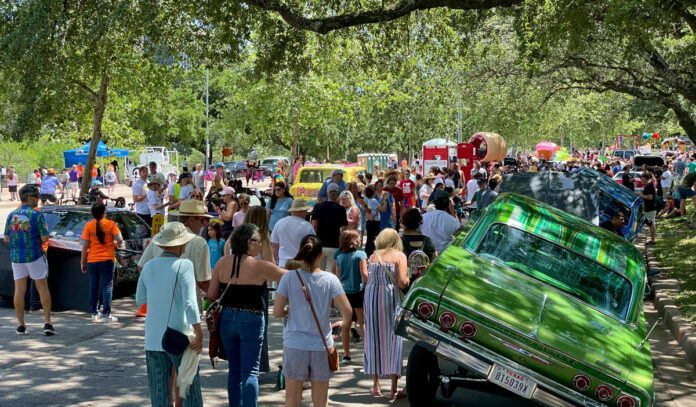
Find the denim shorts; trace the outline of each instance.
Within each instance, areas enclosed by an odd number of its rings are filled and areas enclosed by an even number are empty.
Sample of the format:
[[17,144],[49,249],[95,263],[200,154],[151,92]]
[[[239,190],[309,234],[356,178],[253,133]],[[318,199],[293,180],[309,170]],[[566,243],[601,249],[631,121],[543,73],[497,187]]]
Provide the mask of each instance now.
[[678,191],[680,199],[687,199],[692,197],[696,194],[692,188],[685,188],[681,186],[678,186]]
[[284,347],[283,352],[283,373],[286,378],[303,381],[327,382],[333,377],[333,373],[329,368],[327,352],[325,350],[317,351],[309,351]]

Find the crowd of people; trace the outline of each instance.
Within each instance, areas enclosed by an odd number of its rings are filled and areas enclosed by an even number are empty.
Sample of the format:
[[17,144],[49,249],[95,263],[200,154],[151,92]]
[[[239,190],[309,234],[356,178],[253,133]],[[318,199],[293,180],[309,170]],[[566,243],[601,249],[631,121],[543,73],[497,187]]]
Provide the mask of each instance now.
[[[620,159],[599,160],[598,153],[586,151],[561,164],[523,154],[503,162],[484,164],[476,162],[469,175],[454,161],[449,168],[430,167],[426,173],[417,157],[410,167],[394,162],[346,182],[342,168],[335,169],[318,191],[316,204],[291,196],[285,173],[272,180],[270,198],[250,189],[245,193],[218,168],[207,186],[205,172],[198,163],[193,172],[167,178],[153,165],[140,167],[132,187],[133,209],[149,226],[157,214],[169,219],[142,254],[136,301],[147,306],[145,325],[145,351],[152,405],[170,405],[171,389],[176,388],[176,405],[202,406],[201,385],[196,360],[203,347],[202,313],[211,301],[221,305],[218,331],[229,366],[227,390],[230,406],[256,406],[259,372],[269,372],[268,312],[272,302],[272,316],[284,319],[282,372],[286,383],[286,406],[300,406],[303,382],[311,381],[313,405],[327,405],[329,383],[334,370],[328,361],[335,353],[334,339],[342,338],[342,364],[359,364],[350,349],[356,340],[362,341],[364,373],[372,378],[371,395],[382,397],[381,378],[389,378],[389,398],[396,399],[406,395],[397,385],[403,370],[402,339],[393,333],[394,315],[404,293],[423,267],[436,258],[460,230],[468,212],[484,209],[494,201],[505,173],[560,171],[572,173],[586,166],[611,176],[622,174],[622,184],[633,190],[637,185],[631,171],[639,171],[650,234],[649,244],[655,244],[654,218],[686,215],[686,200],[691,197],[695,207],[696,155],[675,154],[663,167],[632,169],[631,164]],[[18,192],[23,206],[9,216],[4,239],[12,242],[16,292],[22,294],[15,302],[19,324],[17,333],[25,333],[23,297],[28,276],[36,280],[45,312],[47,334],[55,333],[50,321],[50,297],[45,280],[47,271],[41,246],[49,237],[40,213],[32,210],[42,195],[37,185],[27,185]],[[110,310],[114,249],[122,242],[118,226],[104,218],[104,204],[98,201],[91,207],[94,220],[85,227],[83,237],[82,272],[90,274],[90,309],[95,322],[116,320]],[[601,226],[620,234],[623,214],[617,213]],[[332,309],[337,309],[341,321],[331,325]],[[185,343],[184,349],[176,348],[177,332]],[[102,296],[101,310],[97,299]]]

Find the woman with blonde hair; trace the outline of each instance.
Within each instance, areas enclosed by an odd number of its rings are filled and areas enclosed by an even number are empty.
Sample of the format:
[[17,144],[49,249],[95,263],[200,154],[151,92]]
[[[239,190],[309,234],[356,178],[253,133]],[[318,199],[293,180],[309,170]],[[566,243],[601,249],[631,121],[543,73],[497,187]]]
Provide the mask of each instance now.
[[390,376],[391,380],[391,399],[402,398],[406,396],[404,392],[397,389],[397,382],[402,373],[403,368],[402,357],[402,338],[394,334],[394,317],[401,298],[400,290],[408,287],[409,283],[407,268],[407,259],[403,252],[403,245],[398,233],[395,229],[388,228],[379,233],[375,241],[375,251],[370,257],[368,263],[367,282],[365,286],[364,301],[365,328],[364,351],[364,372],[373,376],[373,385],[370,393],[376,397],[381,396],[380,377]]
[[352,229],[360,231],[360,211],[358,207],[355,202],[353,195],[350,191],[346,190],[340,193],[338,201],[340,205],[346,209],[346,213],[348,225]]

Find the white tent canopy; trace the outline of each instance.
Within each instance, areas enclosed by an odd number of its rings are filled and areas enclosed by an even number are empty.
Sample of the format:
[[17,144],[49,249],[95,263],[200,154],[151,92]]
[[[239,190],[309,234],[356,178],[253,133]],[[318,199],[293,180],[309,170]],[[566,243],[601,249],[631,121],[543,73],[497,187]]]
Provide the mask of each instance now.
[[449,140],[443,139],[432,139],[423,143],[424,148],[425,147],[434,147],[441,146],[456,147],[457,143],[454,142]]

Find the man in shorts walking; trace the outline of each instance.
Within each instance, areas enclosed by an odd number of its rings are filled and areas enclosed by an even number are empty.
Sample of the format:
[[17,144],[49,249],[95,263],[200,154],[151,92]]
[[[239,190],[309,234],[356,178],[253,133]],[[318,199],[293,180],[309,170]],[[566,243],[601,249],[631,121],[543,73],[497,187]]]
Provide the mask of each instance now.
[[28,277],[33,280],[39,293],[44,313],[45,324],[43,330],[45,335],[50,336],[56,334],[50,320],[51,308],[51,299],[47,281],[48,273],[47,260],[41,244],[48,241],[49,237],[45,220],[41,212],[33,209],[38,206],[39,196],[39,190],[37,186],[32,184],[27,184],[18,191],[22,206],[9,214],[6,223],[4,234],[4,242],[10,244],[11,252],[11,262],[15,284],[14,305],[19,324],[16,330],[17,335],[26,335],[27,331],[24,319],[24,299],[27,288]]

